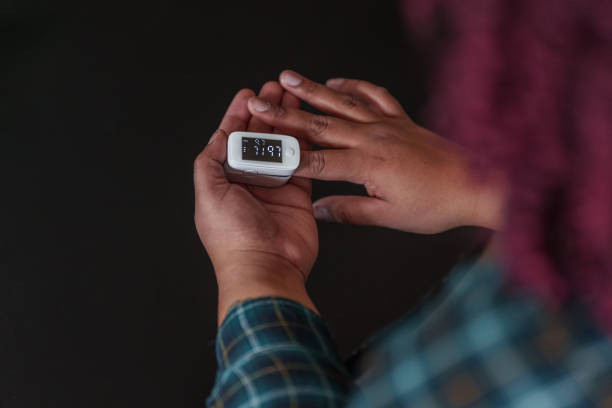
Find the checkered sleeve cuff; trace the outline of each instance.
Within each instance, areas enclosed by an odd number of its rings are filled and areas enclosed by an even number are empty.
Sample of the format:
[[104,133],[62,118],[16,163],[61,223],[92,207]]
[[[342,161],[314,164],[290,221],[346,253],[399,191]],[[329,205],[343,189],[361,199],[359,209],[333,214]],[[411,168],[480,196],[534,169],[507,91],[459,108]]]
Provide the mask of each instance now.
[[219,368],[215,386],[207,402],[209,406],[237,406],[243,404],[258,406],[341,406],[351,383],[350,377],[334,347],[329,331],[319,316],[306,307],[287,299],[267,297],[250,300],[234,304],[218,331],[216,353]]

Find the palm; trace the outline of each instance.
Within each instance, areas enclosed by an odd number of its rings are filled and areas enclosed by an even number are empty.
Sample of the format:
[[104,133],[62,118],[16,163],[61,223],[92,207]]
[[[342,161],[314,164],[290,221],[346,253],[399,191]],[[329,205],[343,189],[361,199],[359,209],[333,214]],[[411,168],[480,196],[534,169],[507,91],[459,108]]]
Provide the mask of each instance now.
[[239,213],[245,215],[237,220],[235,225],[227,225],[227,230],[232,230],[234,237],[231,242],[240,242],[243,249],[245,241],[251,243],[249,249],[276,255],[285,259],[295,266],[306,276],[316,258],[318,247],[316,223],[312,214],[312,206],[310,196],[309,180],[302,179],[274,189],[236,184],[230,185],[224,201],[227,210],[235,214]]

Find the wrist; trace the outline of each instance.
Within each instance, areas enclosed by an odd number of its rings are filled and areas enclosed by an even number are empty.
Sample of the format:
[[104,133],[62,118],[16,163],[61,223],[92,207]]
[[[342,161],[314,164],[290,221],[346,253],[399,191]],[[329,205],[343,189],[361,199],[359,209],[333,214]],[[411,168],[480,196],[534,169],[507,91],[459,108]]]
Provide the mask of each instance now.
[[488,175],[483,180],[474,180],[475,186],[473,196],[474,199],[470,214],[470,220],[469,225],[479,226],[495,230],[500,230],[503,226],[505,209],[508,192],[508,182],[501,172],[494,172]]
[[218,324],[221,324],[231,306],[237,302],[255,298],[271,296],[276,297],[283,297],[297,302],[309,308],[318,314],[318,311],[309,297],[306,290],[304,273],[290,262],[275,254],[247,251],[243,251],[237,256],[232,256],[232,261],[215,268],[219,290],[218,309]]

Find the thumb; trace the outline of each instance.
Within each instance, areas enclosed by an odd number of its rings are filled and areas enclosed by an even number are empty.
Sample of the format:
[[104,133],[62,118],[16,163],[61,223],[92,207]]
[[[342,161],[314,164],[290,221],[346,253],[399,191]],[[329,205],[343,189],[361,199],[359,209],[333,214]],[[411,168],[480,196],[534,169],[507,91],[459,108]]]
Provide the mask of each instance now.
[[380,199],[371,197],[359,196],[330,196],[321,199],[313,203],[314,216],[319,220],[333,222],[366,225],[381,225],[381,217],[387,209],[388,203]]
[[228,135],[223,129],[219,129],[214,132],[210,139],[209,138],[208,144],[204,150],[203,149],[203,154],[209,158],[214,160],[220,163],[224,163],[226,159],[227,155],[227,143]]
[[216,186],[227,184],[227,180],[224,173],[223,164],[226,159],[227,133],[219,128],[211,137],[205,149],[199,154],[194,163],[194,187],[197,198],[201,193],[206,193],[212,191]]

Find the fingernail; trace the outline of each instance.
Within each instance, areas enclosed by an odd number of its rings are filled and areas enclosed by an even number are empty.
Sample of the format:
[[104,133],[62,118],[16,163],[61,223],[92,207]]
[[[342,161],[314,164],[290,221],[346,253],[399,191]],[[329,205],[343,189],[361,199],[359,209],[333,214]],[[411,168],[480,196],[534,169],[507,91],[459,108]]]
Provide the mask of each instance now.
[[333,218],[328,208],[328,207],[323,206],[319,205],[313,207],[314,213],[314,217],[317,219],[324,221],[333,221]]
[[333,79],[329,79],[326,83],[327,86],[331,88],[337,88],[341,86],[344,83],[345,79],[343,78],[331,78]]
[[293,72],[289,71],[284,71],[286,72],[283,72],[280,78],[281,83],[288,86],[295,87],[301,84],[303,80],[299,75]]
[[268,111],[271,107],[271,103],[262,99],[255,97],[254,97],[249,100],[249,103],[254,110],[258,112],[263,112]]

